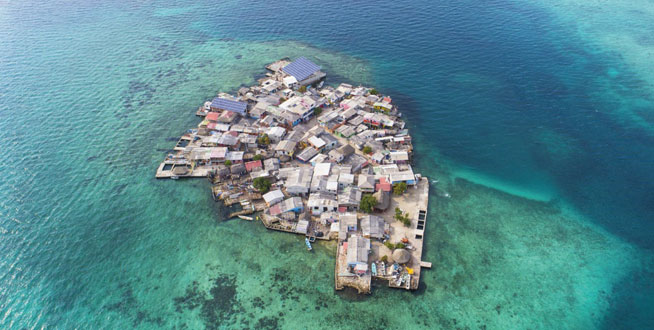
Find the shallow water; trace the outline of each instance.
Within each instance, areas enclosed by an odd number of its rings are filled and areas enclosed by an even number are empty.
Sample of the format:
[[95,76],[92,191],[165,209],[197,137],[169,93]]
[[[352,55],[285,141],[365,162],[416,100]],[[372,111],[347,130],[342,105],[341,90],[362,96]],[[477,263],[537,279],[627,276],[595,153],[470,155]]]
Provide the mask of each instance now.
[[[62,1],[3,3],[0,8],[0,175],[0,328],[232,328],[376,327],[399,328],[652,328],[654,202],[651,198],[653,154],[651,62],[643,60],[643,47],[651,47],[642,32],[653,21],[648,3],[612,1],[608,3],[490,1],[382,3],[322,6],[307,1],[279,4],[201,1],[76,3]],[[377,287],[369,298],[333,291],[333,246],[319,244],[308,254],[300,237],[268,232],[259,224],[225,219],[225,210],[211,200],[206,180],[156,181],[154,170],[179,135],[196,124],[195,108],[218,91],[232,91],[261,75],[265,64],[281,57],[304,55],[317,61],[328,71],[330,83],[342,81],[374,85],[402,107],[415,141],[417,170],[440,182],[432,188],[424,258],[435,265],[423,274],[422,290],[413,294]],[[294,24],[280,24],[291,12],[318,19],[323,27],[299,28]],[[605,25],[621,40],[637,40],[638,48],[607,42]],[[618,7],[616,18],[605,7]]]

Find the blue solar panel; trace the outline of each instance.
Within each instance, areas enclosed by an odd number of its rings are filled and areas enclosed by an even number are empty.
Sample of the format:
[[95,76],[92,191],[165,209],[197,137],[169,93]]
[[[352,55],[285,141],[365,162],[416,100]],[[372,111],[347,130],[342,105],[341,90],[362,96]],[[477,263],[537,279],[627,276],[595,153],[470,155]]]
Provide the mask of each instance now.
[[294,61],[283,68],[282,70],[286,73],[293,76],[299,81],[301,81],[307,78],[317,71],[322,68],[304,57],[300,57]]
[[213,99],[210,107],[213,108],[235,112],[245,116],[246,114],[247,103],[229,100],[227,99],[217,97]]

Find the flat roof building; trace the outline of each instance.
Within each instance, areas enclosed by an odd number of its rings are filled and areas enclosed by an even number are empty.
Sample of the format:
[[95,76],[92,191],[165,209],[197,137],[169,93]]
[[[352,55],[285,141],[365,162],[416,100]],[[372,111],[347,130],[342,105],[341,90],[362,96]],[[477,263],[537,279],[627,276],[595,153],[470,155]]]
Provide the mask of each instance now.
[[235,101],[219,97],[215,97],[212,101],[210,106],[211,110],[218,111],[230,111],[238,114],[242,116],[246,116],[247,103],[243,102]]
[[281,69],[283,72],[292,76],[299,82],[303,81],[318,72],[321,68],[321,67],[304,57],[300,57],[295,60]]
[[262,196],[267,206],[269,207],[277,203],[281,202],[284,198],[285,197],[281,190],[277,189],[278,190],[273,190],[267,193]]
[[370,248],[370,240],[364,237],[362,237],[355,235],[353,235],[348,238],[347,243],[348,243],[346,261],[348,265],[354,267],[358,264],[368,264],[368,256]]
[[363,237],[381,239],[384,237],[386,227],[386,223],[383,218],[378,216],[372,215],[366,215],[361,218],[361,226]]

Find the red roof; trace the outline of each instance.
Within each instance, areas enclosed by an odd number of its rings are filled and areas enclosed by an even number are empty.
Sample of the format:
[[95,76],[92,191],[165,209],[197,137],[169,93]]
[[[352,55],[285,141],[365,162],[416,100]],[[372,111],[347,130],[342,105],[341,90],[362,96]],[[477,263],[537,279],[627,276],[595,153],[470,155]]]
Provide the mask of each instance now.
[[341,213],[345,213],[347,210],[347,208],[343,206],[342,206],[338,208],[338,211]]
[[391,191],[392,187],[390,183],[388,183],[385,177],[381,177],[380,179],[380,183],[376,184],[376,191],[380,191],[378,190],[389,192]]
[[225,134],[228,134],[234,137],[238,137],[239,133],[234,131],[230,131]]
[[216,125],[216,123],[209,123],[207,126],[208,129],[215,129]]
[[256,168],[260,168],[262,167],[262,163],[261,160],[258,160],[254,161],[246,162],[245,165],[247,171],[250,172],[254,169]]
[[391,98],[388,96],[387,96],[383,98],[383,102],[390,103],[392,102]]
[[281,203],[277,203],[269,209],[269,213],[274,216],[278,215],[282,213],[281,207]]
[[212,121],[217,121],[219,116],[219,113],[215,112],[210,112],[206,115],[206,119]]

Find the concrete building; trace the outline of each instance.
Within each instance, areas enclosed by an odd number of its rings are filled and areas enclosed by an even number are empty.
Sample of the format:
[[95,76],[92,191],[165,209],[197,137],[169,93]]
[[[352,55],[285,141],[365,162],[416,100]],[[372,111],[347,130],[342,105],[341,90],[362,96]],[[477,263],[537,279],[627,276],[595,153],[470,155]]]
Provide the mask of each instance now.
[[307,147],[301,151],[297,156],[297,159],[305,163],[309,162],[313,157],[319,153],[319,151],[312,147]]
[[285,156],[292,157],[294,153],[295,149],[297,143],[293,141],[287,140],[282,140],[276,145],[274,149],[277,156]]
[[313,114],[317,103],[314,99],[309,96],[305,95],[299,96],[294,96],[282,103],[279,107],[287,111],[297,114],[303,120],[308,120]]
[[[289,172],[286,181],[285,185],[286,189],[289,194],[298,195],[307,195],[309,192],[311,182],[313,173],[313,168],[302,167],[304,168],[292,168]],[[280,172],[281,175],[281,169]]]
[[324,212],[336,212],[338,208],[338,203],[334,195],[326,193],[312,193],[309,197],[307,204],[308,207],[311,211],[312,215],[318,216]]
[[362,192],[371,193],[375,191],[375,179],[373,175],[359,174],[358,177],[358,181],[357,186]]
[[268,137],[270,138],[271,142],[275,143],[279,143],[285,135],[286,134],[286,130],[284,128],[275,126],[277,127],[270,127],[267,132]]
[[388,226],[383,218],[378,216],[372,215],[366,215],[361,218],[361,227],[363,236],[367,238],[383,239]]
[[277,189],[278,190],[273,190],[267,193],[262,196],[267,206],[269,207],[282,201],[285,197],[281,190]]
[[367,272],[368,257],[370,249],[370,240],[364,237],[361,237],[357,235],[353,235],[348,238],[347,243],[347,252],[346,261],[348,266],[353,268],[364,265],[367,267],[359,267],[360,271],[358,273],[364,272],[363,273]]
[[337,139],[333,136],[330,134],[323,134],[319,137],[325,142],[324,150],[331,150],[337,147],[338,147],[339,143]]

